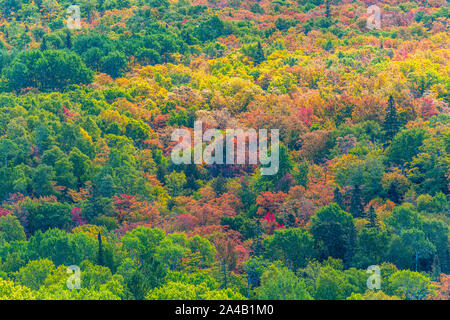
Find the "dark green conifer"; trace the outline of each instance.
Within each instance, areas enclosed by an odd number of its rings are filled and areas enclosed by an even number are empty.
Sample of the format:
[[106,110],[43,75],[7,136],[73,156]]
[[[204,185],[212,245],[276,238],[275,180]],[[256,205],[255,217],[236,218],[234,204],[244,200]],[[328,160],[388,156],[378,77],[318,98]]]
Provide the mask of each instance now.
[[334,201],[341,209],[345,210],[343,200],[342,194],[340,192],[338,187],[337,186],[334,190]]
[[66,33],[66,39],[65,44],[66,48],[71,49],[72,47],[72,40],[71,33],[72,32],[68,31]]
[[378,223],[376,220],[377,217],[374,209],[372,205],[370,205],[369,210],[367,214],[367,219],[368,217],[369,222],[367,225],[368,228],[379,228]]
[[399,130],[400,125],[399,124],[397,112],[394,102],[393,98],[391,95],[388,102],[388,106],[386,110],[386,114],[383,126],[385,131],[386,139],[391,142],[393,138]]
[[356,218],[356,217],[360,217],[362,216],[364,211],[364,207],[361,190],[359,185],[355,185],[351,193],[350,213]]
[[43,39],[40,46],[40,50],[43,51],[47,50],[48,48],[47,49],[46,37],[43,37]]
[[104,265],[104,253],[102,241],[101,237],[101,233],[99,232],[98,232],[98,260],[97,258],[98,265]]
[[265,59],[265,55],[260,42],[258,42],[258,43],[254,58],[255,63],[258,64],[262,63]]

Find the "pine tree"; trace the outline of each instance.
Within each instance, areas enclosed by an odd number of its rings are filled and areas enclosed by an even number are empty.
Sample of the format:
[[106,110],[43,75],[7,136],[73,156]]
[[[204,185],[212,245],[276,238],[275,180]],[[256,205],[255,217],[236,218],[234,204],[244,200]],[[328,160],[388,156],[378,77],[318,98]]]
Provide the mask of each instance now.
[[265,59],[264,51],[263,50],[260,42],[258,42],[257,48],[255,53],[254,60],[255,63],[258,64],[262,63]]
[[401,196],[397,189],[396,185],[393,183],[391,183],[387,192],[387,198],[388,198],[395,203],[398,204],[402,201]]
[[69,31],[67,31],[66,36],[66,42],[65,44],[68,49],[71,49],[72,47],[72,43],[71,32]]
[[40,46],[40,50],[43,51],[47,50],[47,45],[45,36],[42,41]]
[[255,240],[253,243],[252,248],[254,256],[261,256],[263,250],[262,241],[262,232],[261,223],[259,219],[257,219],[256,224],[256,229],[255,231],[256,235]]
[[337,186],[334,190],[334,201],[341,209],[345,210],[343,200],[342,194],[340,192],[338,187]]
[[432,266],[432,270],[431,274],[433,278],[434,281],[439,281],[440,279],[441,269],[439,261],[438,255],[435,255],[433,261]]
[[326,18],[329,18],[330,16],[330,7],[329,0],[326,0],[325,3],[326,11],[325,9],[325,14]]
[[97,7],[98,11],[103,12],[104,12],[103,6],[104,4],[104,0],[98,0],[98,5]]
[[353,216],[354,217],[361,217],[363,214],[364,210],[364,206],[362,198],[362,194],[359,185],[355,185],[352,191],[351,195],[350,212]]
[[99,231],[98,236],[98,257],[97,261],[98,265],[104,265],[104,253],[102,241],[101,237],[101,233]]
[[394,101],[392,96],[389,96],[388,106],[386,110],[386,114],[384,122],[384,130],[386,135],[386,139],[391,142],[394,136],[395,136],[399,129],[399,124],[396,107],[395,106]]
[[227,180],[221,173],[216,177],[217,178],[213,180],[212,185],[213,188],[215,193],[218,195],[222,195],[223,193],[227,192],[227,188],[226,186]]
[[114,182],[112,176],[109,174],[107,174],[102,177],[101,176],[98,182],[96,182],[95,189],[95,196],[110,197],[114,194]]
[[369,222],[367,225],[368,228],[379,228],[378,223],[376,220],[377,217],[374,209],[372,205],[370,205],[369,210],[367,214],[367,219],[368,217]]

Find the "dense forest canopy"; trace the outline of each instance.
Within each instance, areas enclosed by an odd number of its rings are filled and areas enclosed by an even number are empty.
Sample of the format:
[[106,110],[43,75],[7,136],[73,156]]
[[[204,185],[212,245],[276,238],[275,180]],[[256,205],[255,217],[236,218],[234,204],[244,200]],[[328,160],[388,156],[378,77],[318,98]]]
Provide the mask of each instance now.
[[[448,300],[450,279],[449,230],[450,127],[449,8],[445,0],[391,0],[385,1],[289,0],[0,0],[0,299],[435,299]],[[218,164],[173,164],[171,133],[178,128],[193,129],[195,121],[202,121],[205,128],[279,129],[279,172],[263,176],[260,165]],[[80,28],[68,27],[70,5],[80,8]],[[368,287],[368,266],[379,270],[381,287]],[[371,5],[379,7],[380,27],[371,27]]]

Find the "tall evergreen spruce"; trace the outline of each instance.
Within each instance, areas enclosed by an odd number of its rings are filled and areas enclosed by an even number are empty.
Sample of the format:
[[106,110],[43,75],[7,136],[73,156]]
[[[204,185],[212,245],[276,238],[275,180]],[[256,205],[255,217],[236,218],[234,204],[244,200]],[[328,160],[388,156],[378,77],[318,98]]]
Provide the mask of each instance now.
[[252,247],[254,254],[254,256],[261,256],[263,251],[262,236],[262,231],[261,224],[259,219],[256,219],[257,226],[256,227],[256,238],[254,242],[253,243]]
[[372,205],[370,205],[369,210],[367,214],[367,217],[369,222],[367,225],[368,228],[379,228],[378,223],[376,220],[377,217],[374,209]]
[[226,185],[227,181],[228,180],[224,177],[223,176],[221,172],[213,181],[212,184],[214,191],[217,195],[221,195],[227,191]]
[[329,1],[331,0],[326,0],[325,3],[325,14],[326,18],[329,18],[330,16],[330,6]]
[[388,106],[386,110],[386,114],[385,119],[383,124],[386,137],[387,141],[392,141],[393,138],[399,130],[399,126],[400,128],[397,112],[394,101],[392,96],[389,96]]
[[359,185],[355,185],[351,193],[350,213],[355,217],[360,217],[362,216],[364,211],[364,207],[361,190]]
[[40,47],[40,50],[43,51],[47,50],[47,44],[46,39],[47,38],[43,37]]
[[258,43],[254,59],[255,63],[258,64],[262,63],[265,59],[265,55],[260,42],[258,42]]
[[340,192],[338,187],[337,186],[334,190],[334,201],[341,209],[345,210],[343,200],[342,194]]
[[99,231],[98,236],[98,260],[97,258],[98,265],[104,265],[104,253],[102,241],[101,237],[101,233]]
[[431,268],[431,274],[435,282],[436,281],[440,281],[441,268],[438,255],[435,254]]
[[392,183],[389,188],[387,192],[387,197],[392,201],[397,204],[399,204],[402,202],[402,198],[400,194],[397,189],[396,185],[393,183]]
[[72,38],[71,33],[72,32],[68,31],[66,33],[66,39],[65,44],[66,48],[71,49],[72,47]]

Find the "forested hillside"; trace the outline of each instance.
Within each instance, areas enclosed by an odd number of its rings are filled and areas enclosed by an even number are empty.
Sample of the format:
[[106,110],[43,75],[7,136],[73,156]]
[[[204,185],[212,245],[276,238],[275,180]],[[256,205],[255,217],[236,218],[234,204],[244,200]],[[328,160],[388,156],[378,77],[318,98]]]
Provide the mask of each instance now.
[[[450,125],[449,8],[445,0],[340,1],[336,0],[0,0],[0,299],[408,299],[449,299],[450,273],[449,231],[450,215]],[[261,165],[221,164],[174,164],[171,158],[173,131],[181,127],[193,131],[195,121],[202,121],[204,128],[279,129],[279,171],[273,175],[261,175]],[[67,26],[72,4],[80,8],[80,27]],[[372,27],[371,4],[380,7],[380,27]],[[381,286],[373,288],[371,281],[378,271]]]

